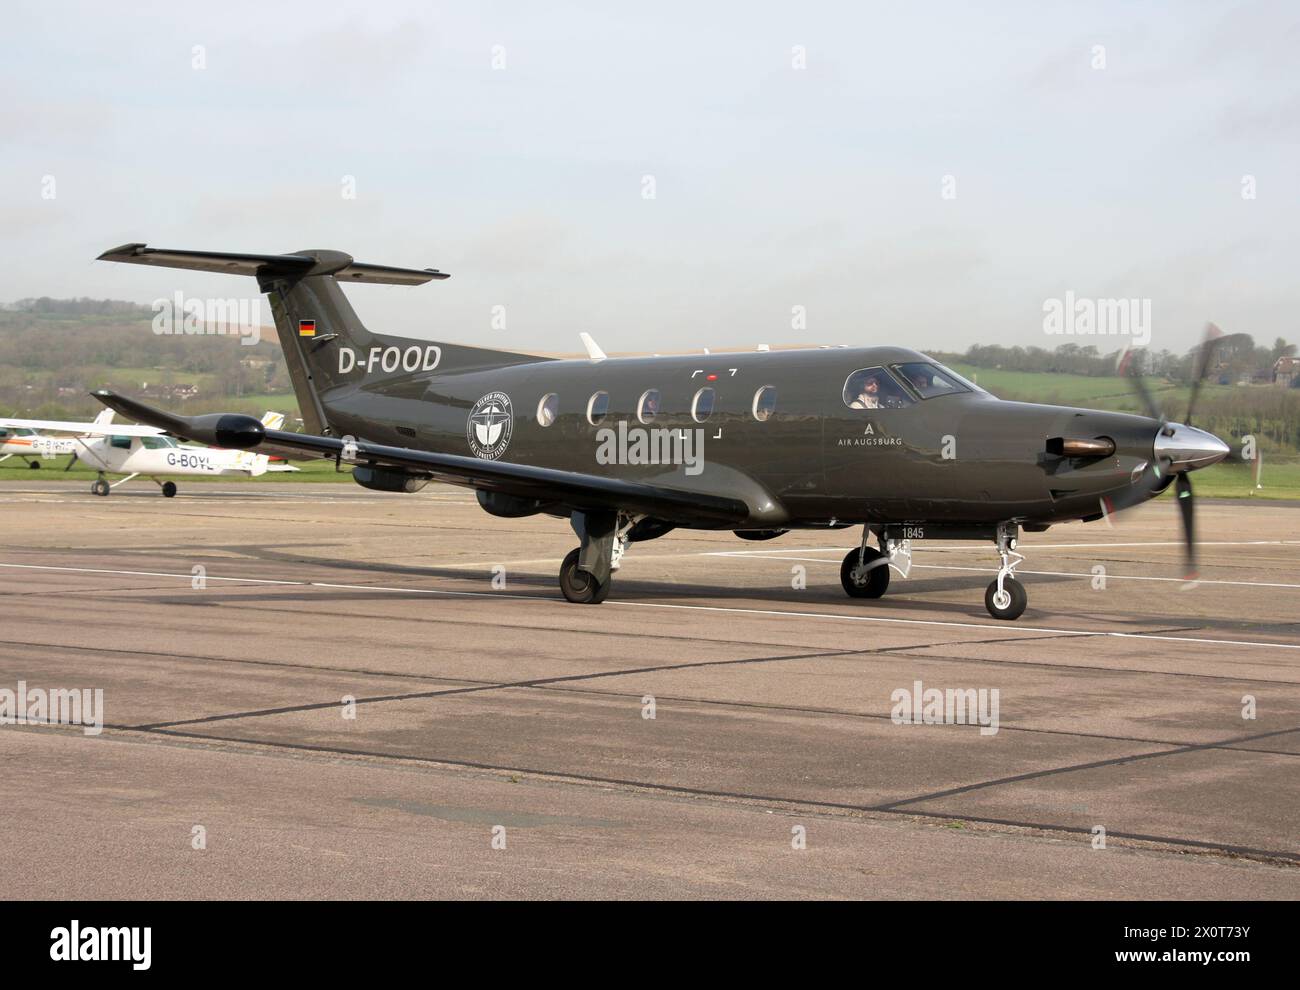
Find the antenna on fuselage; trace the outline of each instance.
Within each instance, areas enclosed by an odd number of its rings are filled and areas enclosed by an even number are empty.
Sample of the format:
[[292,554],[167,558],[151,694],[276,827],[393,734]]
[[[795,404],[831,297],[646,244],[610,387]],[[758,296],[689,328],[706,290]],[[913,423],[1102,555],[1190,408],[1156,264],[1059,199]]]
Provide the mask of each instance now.
[[580,332],[579,336],[587,352],[589,359],[593,362],[600,362],[606,360],[607,356],[599,346],[589,334],[585,332]]

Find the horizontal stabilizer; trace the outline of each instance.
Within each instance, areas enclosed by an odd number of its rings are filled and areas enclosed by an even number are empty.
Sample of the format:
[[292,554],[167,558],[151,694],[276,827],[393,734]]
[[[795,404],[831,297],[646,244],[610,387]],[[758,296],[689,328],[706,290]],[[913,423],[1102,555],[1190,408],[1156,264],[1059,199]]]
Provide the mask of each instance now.
[[200,271],[262,277],[282,276],[333,275],[336,279],[353,282],[411,285],[424,284],[431,280],[448,278],[449,274],[432,269],[412,269],[357,262],[342,252],[313,250],[289,254],[248,254],[151,248],[141,242],[110,249],[99,256],[100,260]]

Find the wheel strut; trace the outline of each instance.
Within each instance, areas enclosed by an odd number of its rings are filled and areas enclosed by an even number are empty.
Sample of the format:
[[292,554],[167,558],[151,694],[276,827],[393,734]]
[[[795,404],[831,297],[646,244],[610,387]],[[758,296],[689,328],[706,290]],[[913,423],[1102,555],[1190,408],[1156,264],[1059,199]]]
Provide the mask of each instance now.
[[562,592],[568,601],[583,604],[599,604],[607,597],[612,583],[612,573],[618,569],[629,545],[629,533],[641,517],[614,511],[595,511],[591,512],[574,512],[570,518],[571,525],[582,544],[566,557],[561,567],[559,581]]
[[1022,614],[1027,604],[1027,594],[1023,586],[1014,576],[1015,568],[1026,558],[1016,551],[1018,531],[1018,524],[1005,523],[998,526],[995,542],[1000,560],[1000,565],[996,579],[987,587],[985,599],[986,608],[993,617],[1004,620],[1014,620]]

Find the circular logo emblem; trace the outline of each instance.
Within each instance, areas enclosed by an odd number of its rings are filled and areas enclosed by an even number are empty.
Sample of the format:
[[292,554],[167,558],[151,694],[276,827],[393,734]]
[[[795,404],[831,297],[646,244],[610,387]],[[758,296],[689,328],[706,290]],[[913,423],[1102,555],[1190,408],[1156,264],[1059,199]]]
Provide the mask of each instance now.
[[467,440],[471,451],[476,457],[495,460],[504,453],[510,441],[513,427],[513,413],[509,396],[503,392],[493,392],[481,397],[474,405],[467,420]]

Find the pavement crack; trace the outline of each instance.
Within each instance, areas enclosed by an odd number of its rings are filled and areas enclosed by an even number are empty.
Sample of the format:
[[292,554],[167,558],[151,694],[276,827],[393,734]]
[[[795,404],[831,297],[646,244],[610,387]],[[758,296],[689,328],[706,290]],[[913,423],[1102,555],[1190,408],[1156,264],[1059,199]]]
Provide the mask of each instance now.
[[1131,754],[1119,757],[1035,771],[956,787],[872,806],[874,811],[892,811],[907,805],[954,796],[1003,785],[1079,771],[1120,765],[1128,763],[1199,751],[1230,748],[1235,745],[1300,731],[1300,726],[1205,743],[1188,744],[1148,753]]
[[[631,675],[743,664],[764,663],[849,655],[875,652],[868,650],[815,651],[814,652],[647,666],[508,682],[498,682],[430,691],[374,696],[355,699],[357,705],[424,699],[510,689],[529,688]],[[140,731],[152,731],[179,726],[320,710],[339,707],[340,701],[331,701],[221,714],[188,719],[136,725],[130,728]]]

